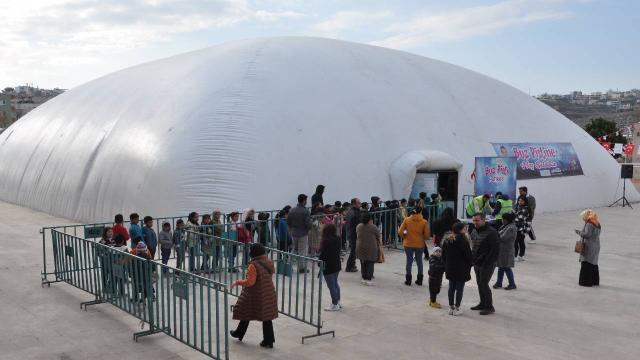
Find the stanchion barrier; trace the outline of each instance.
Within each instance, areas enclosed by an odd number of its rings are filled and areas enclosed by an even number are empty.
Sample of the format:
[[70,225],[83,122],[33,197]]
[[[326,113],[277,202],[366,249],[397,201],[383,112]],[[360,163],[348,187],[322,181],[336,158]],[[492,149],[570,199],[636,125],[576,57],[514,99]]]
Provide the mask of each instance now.
[[[267,247],[267,254],[274,263],[276,269],[275,278],[275,286],[278,299],[278,311],[283,315],[312,326],[316,328],[316,333],[302,337],[302,343],[309,338],[330,334],[335,337],[335,331],[322,331],[323,324],[322,320],[323,262],[315,258],[295,254]],[[193,271],[197,272],[220,283],[229,284],[246,276],[247,266],[250,260],[249,255],[249,248],[251,244],[236,241],[236,236],[230,224],[221,237],[203,233],[186,232],[188,237],[201,238],[201,242],[195,242],[193,252],[194,256]],[[239,287],[229,291],[232,296],[239,296],[241,291]],[[202,244],[207,244],[209,250],[203,251]]]
[[[56,280],[65,282],[94,296],[94,300],[82,303],[80,308],[103,303],[109,303],[139,319],[143,331],[134,333],[133,337],[136,341],[141,337],[159,333],[163,333],[214,359],[229,359],[228,332],[228,293],[226,285],[198,275],[179,270],[139,256],[55,230],[51,230],[55,269],[53,273]],[[148,329],[144,330],[144,324],[148,324]]]

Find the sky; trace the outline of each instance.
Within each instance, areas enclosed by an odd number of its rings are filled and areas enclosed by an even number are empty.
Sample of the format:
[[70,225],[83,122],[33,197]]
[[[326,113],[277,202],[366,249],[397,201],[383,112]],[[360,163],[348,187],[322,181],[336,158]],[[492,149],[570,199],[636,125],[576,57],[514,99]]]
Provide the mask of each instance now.
[[0,0],[0,86],[13,86],[27,83],[46,88],[70,88],[117,70],[142,63],[239,39],[270,36],[318,36],[345,40],[397,49],[452,63],[493,77],[533,95],[544,93],[567,93],[574,90],[593,91],[640,88],[640,0],[290,0],[4,0]]

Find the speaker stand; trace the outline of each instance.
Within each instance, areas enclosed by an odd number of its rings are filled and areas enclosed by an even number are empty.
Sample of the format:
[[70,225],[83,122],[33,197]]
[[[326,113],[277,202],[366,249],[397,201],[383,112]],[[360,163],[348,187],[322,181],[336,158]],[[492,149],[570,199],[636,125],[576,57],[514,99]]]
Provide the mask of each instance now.
[[629,206],[632,210],[633,208],[630,203],[626,197],[626,179],[622,179],[623,181],[623,193],[622,197],[617,200],[608,206],[611,207],[615,206],[619,203],[622,203],[622,207]]

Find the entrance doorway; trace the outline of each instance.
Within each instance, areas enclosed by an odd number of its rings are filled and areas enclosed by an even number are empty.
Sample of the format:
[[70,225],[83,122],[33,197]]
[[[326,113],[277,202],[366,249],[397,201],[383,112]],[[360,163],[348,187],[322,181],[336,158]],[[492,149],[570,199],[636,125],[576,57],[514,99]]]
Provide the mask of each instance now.
[[433,194],[439,194],[441,195],[444,207],[442,208],[450,207],[454,209],[454,213],[457,213],[458,179],[458,172],[449,170],[445,171],[431,171],[417,170],[410,197],[416,199],[417,199],[420,192],[425,192],[429,198]]

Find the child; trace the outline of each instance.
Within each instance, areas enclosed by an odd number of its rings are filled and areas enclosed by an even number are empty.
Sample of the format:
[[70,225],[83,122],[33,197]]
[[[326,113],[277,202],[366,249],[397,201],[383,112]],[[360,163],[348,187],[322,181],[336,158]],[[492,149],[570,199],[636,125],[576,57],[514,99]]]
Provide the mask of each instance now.
[[130,214],[130,221],[131,223],[129,229],[129,233],[131,240],[132,238],[131,245],[131,249],[135,249],[136,245],[137,245],[136,238],[143,238],[143,234],[142,229],[139,224],[139,216],[137,213],[134,213]]
[[155,256],[158,242],[156,233],[153,227],[153,218],[150,216],[144,216],[144,228],[142,229],[143,233],[143,238],[146,244],[151,257],[151,259],[155,259]]
[[127,241],[130,239],[128,231],[126,229],[123,224],[124,222],[123,216],[124,215],[120,214],[115,215],[113,230],[115,236],[121,235],[125,242],[125,246]]
[[[146,299],[149,294],[148,289],[151,283],[150,273],[146,269],[146,262],[143,260],[151,259],[148,249],[144,241],[140,240],[137,243],[135,248],[131,250],[131,254],[142,259],[134,259],[133,265],[131,271],[135,289],[134,301],[140,301],[141,303]],[[139,293],[142,293],[142,297],[138,298]]]
[[213,243],[212,239],[213,233],[213,226],[211,216],[210,214],[204,214],[202,217],[202,233],[205,234],[200,237],[200,247],[202,255],[202,262],[200,270],[205,272],[209,272],[210,268],[211,256],[209,256],[213,254],[213,249],[212,247]]
[[[122,296],[124,295],[125,283],[124,278],[125,276],[124,269],[119,273],[121,274],[116,275],[114,270],[114,284],[117,295]],[[125,252],[128,252],[128,248],[126,243],[127,241],[122,234],[116,234],[115,237],[115,242],[114,249]],[[117,257],[121,259],[118,265],[124,265],[125,258],[119,256]]]
[[183,270],[185,258],[185,251],[186,247],[185,238],[185,231],[184,229],[185,225],[183,219],[178,219],[176,223],[176,228],[173,234],[173,245],[176,249],[176,267]]
[[441,288],[442,280],[445,268],[443,261],[441,256],[442,252],[440,247],[434,247],[432,255],[429,258],[429,268],[428,272],[429,278],[429,283],[430,301],[429,305],[434,308],[441,308],[441,304],[436,301],[437,294],[439,294]]
[[[171,227],[170,223],[166,222],[162,226],[162,230],[159,235],[159,240],[161,251],[162,264],[167,265],[171,254],[171,251],[174,245],[173,241],[173,237],[171,231]],[[166,267],[164,271],[166,272]]]
[[126,244],[126,240],[123,235],[119,234],[115,236],[115,243],[114,248],[118,250],[127,252],[128,249]]
[[266,247],[271,245],[270,242],[270,234],[268,225],[268,221],[271,214],[264,212],[260,212],[258,215],[258,242],[262,244],[262,245]]

